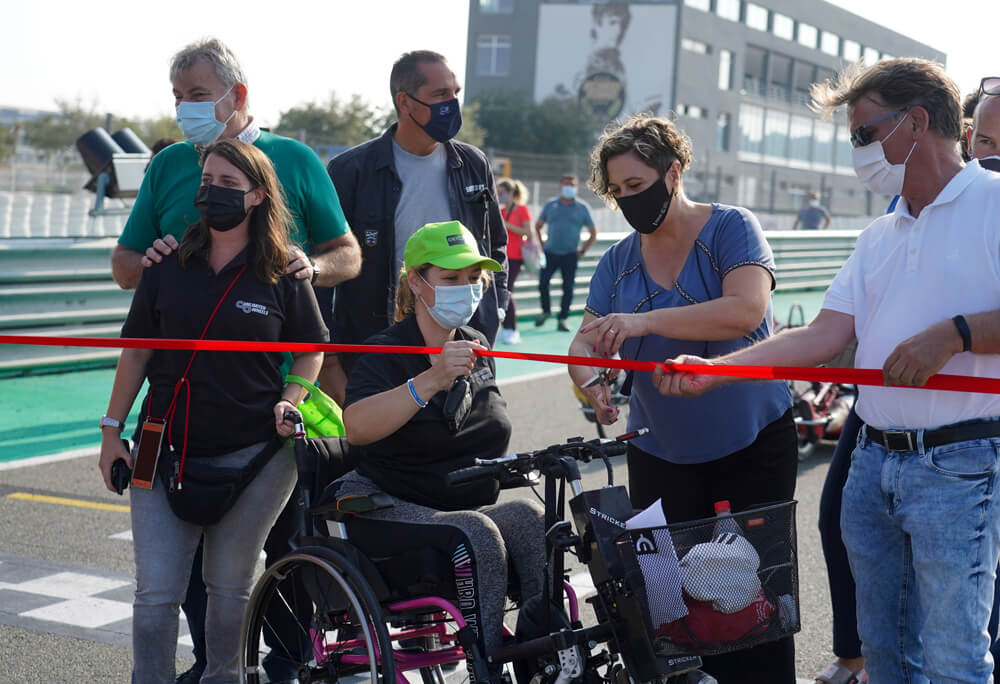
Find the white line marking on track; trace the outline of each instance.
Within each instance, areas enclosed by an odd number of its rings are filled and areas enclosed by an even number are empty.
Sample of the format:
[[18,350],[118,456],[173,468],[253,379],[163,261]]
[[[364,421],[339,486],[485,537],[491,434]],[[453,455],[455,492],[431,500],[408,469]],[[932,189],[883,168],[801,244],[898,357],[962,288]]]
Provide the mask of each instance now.
[[8,584],[7,588],[23,592],[67,599],[73,599],[90,596],[129,585],[129,582],[71,572],[63,572],[16,584]]
[[4,462],[0,462],[0,471],[11,470],[19,468],[41,465],[90,456],[97,456],[99,452],[99,446],[91,446],[52,454],[27,458]]
[[132,605],[123,602],[91,597],[85,597],[56,603],[23,613],[21,616],[92,629],[130,618],[132,614]]

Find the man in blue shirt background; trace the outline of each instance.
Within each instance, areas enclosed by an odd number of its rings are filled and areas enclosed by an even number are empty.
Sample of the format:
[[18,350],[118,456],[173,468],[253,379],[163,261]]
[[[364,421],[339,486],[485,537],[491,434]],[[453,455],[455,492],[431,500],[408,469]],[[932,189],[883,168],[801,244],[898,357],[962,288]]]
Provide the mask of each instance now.
[[[561,331],[569,331],[567,321],[572,300],[575,275],[579,258],[590,248],[596,239],[597,231],[586,204],[576,199],[577,177],[573,174],[564,174],[560,184],[560,196],[549,200],[545,205],[536,223],[536,230],[541,238],[543,226],[548,225],[544,245],[546,264],[539,276],[539,284],[542,312],[535,320],[535,327],[542,326],[551,315],[550,282],[553,274],[557,269],[561,272],[563,290],[557,327]],[[580,247],[580,231],[585,226],[590,232],[585,243]]]

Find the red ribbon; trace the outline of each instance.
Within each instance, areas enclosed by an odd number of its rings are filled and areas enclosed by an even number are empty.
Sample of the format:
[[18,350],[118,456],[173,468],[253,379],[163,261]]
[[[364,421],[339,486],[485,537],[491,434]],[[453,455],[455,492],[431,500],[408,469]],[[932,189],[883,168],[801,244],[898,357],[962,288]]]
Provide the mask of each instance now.
[[[659,367],[668,372],[681,371],[700,374],[766,380],[797,380],[879,386],[885,386],[882,370],[875,369],[818,368],[814,367],[675,364],[659,362],[505,351],[482,349],[477,352],[483,356],[602,368],[645,371],[652,371]],[[22,335],[0,335],[0,344],[59,346],[217,351],[274,352],[394,353],[403,354],[439,354],[442,348],[432,347],[387,345],[359,345],[221,340],[198,340],[143,338],[90,338]],[[928,380],[923,389],[1000,394],[1000,379],[944,374],[936,374]]]

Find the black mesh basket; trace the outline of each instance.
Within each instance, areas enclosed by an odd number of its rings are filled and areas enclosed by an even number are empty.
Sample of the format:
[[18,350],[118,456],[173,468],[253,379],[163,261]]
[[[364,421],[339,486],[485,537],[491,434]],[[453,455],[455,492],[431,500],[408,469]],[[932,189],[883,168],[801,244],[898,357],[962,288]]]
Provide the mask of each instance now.
[[675,524],[664,527],[629,530],[617,539],[625,569],[625,585],[636,597],[645,597],[646,618],[657,656],[710,655],[739,650],[797,633],[800,629],[795,511],[796,501],[762,506],[728,516]]

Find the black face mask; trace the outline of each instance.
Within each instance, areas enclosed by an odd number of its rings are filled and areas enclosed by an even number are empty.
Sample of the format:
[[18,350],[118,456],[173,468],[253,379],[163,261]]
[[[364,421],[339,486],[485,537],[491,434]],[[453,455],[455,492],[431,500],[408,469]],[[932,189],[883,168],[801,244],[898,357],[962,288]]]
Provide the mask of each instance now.
[[667,189],[662,176],[657,181],[641,192],[626,197],[616,198],[617,203],[628,223],[638,232],[644,234],[649,234],[655,231],[664,220],[667,215],[672,199],[675,193]]
[[221,232],[232,230],[246,218],[248,211],[244,207],[244,197],[249,191],[243,191],[239,189],[206,184],[201,186],[195,199],[194,204],[207,226]]

